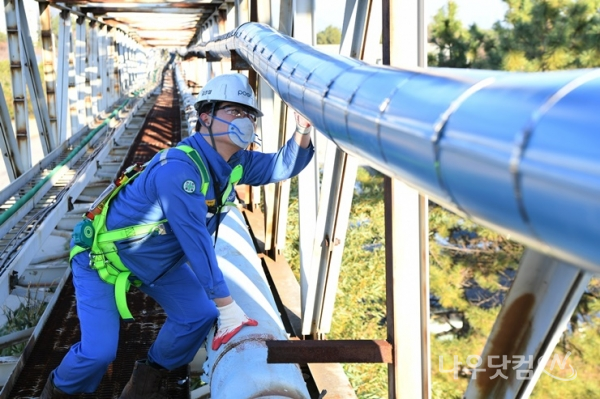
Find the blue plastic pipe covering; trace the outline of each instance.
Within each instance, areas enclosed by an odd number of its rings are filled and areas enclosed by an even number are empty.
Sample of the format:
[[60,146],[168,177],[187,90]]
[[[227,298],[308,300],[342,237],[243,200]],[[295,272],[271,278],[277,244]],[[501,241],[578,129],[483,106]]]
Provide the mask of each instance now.
[[256,23],[247,23],[227,34],[188,49],[188,54],[228,58],[234,49],[274,90],[284,102],[308,118],[316,128],[349,154],[362,158],[387,175],[404,181],[434,201],[540,251],[595,272],[600,271],[600,91],[600,69],[531,73],[519,73],[445,68],[405,69],[371,65],[341,56],[330,56],[280,33],[269,26]]

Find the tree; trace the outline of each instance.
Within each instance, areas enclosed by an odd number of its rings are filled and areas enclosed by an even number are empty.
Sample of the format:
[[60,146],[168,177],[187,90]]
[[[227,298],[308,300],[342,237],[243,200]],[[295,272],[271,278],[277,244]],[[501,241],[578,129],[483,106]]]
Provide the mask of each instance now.
[[510,6],[505,18],[506,24],[502,26],[498,24],[495,29],[498,33],[500,50],[504,53],[502,59],[502,69],[514,71],[539,71],[594,67],[600,65],[600,17],[597,12],[600,5],[600,0],[504,0]]
[[437,51],[428,55],[429,66],[492,69],[499,69],[513,71],[540,71],[595,67],[600,65],[600,15],[596,12],[600,7],[600,0],[504,0],[508,6],[508,10],[503,21],[495,23],[491,30],[481,30],[475,24],[465,29],[460,21],[456,19],[457,4],[450,0],[445,8],[439,10],[429,28],[431,42],[437,47]]
[[[431,340],[433,398],[462,397],[471,371],[462,364],[456,380],[453,373],[443,372],[437,367],[440,356],[451,366],[453,355],[464,361],[467,356],[479,354],[489,334],[506,292],[516,272],[523,247],[436,206],[430,206],[430,286],[432,294],[432,318],[445,322],[450,326],[449,330]],[[456,5],[450,1],[446,10],[441,9],[430,26],[430,42],[437,46],[438,52],[429,54],[430,65],[467,68],[501,69],[515,71],[543,71],[600,66],[600,18],[597,12],[600,6],[600,0],[503,0],[510,6],[504,20],[495,24],[491,30],[481,30],[474,24],[466,30],[456,18]],[[532,398],[595,397],[600,396],[600,384],[596,383],[600,350],[600,282],[594,278],[580,301],[567,329],[563,334],[554,354],[572,355],[569,361],[572,368],[589,375],[559,386],[553,378],[543,374],[533,391]]]
[[429,65],[443,67],[454,67],[463,68],[468,67],[467,56],[470,37],[460,21],[456,19],[456,14],[458,7],[455,2],[450,0],[447,5],[447,13],[444,8],[440,8],[438,12],[434,17],[434,22],[430,27],[430,42],[436,45],[439,53],[429,56]]
[[341,44],[341,32],[339,28],[330,25],[322,31],[317,34],[317,44]]

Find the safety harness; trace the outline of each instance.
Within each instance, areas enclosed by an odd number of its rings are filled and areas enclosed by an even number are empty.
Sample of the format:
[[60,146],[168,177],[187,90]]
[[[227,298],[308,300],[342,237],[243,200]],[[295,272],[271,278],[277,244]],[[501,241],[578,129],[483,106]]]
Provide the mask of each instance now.
[[[149,234],[165,234],[166,219],[147,224],[130,226],[108,231],[106,227],[106,220],[110,202],[124,186],[133,181],[144,169],[147,164],[134,168],[129,168],[117,181],[118,183],[103,203],[99,212],[97,207],[87,212],[84,216],[84,221],[80,222],[82,234],[88,238],[91,245],[77,244],[78,241],[74,232],[76,244],[70,251],[70,262],[77,254],[90,250],[90,266],[97,271],[101,279],[105,282],[115,286],[115,298],[118,311],[124,321],[134,321],[133,317],[127,306],[126,295],[132,283],[138,288],[143,282],[132,276],[131,272],[123,263],[118,254],[115,242],[128,239],[132,239],[145,236]],[[222,196],[217,196],[217,206],[210,206],[209,211],[219,215],[225,206],[236,205],[226,201],[234,186],[241,180],[243,173],[242,165],[238,165],[233,169],[226,188]],[[205,197],[209,186],[209,172],[201,157],[191,146],[181,145],[173,148],[184,151],[194,162],[198,168],[202,179],[201,192]],[[163,150],[160,159],[165,159],[168,150]]]

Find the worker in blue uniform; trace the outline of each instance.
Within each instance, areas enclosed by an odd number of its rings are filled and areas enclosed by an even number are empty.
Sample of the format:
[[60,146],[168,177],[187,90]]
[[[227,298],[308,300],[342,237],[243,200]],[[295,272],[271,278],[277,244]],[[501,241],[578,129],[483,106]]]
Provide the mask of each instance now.
[[[254,326],[258,323],[244,313],[231,296],[216,259],[213,236],[226,211],[226,204],[234,199],[235,193],[223,194],[231,185],[232,172],[239,164],[243,169],[239,183],[256,186],[280,181],[297,175],[311,161],[314,151],[310,138],[310,123],[296,113],[296,132],[278,152],[271,154],[245,150],[254,140],[257,118],[263,115],[256,105],[254,93],[245,75],[235,73],[217,76],[208,82],[199,94],[195,106],[198,112],[197,132],[179,143],[193,148],[200,156],[209,173],[208,190],[203,194],[203,179],[197,163],[182,151],[170,149],[155,155],[139,176],[120,190],[108,205],[106,229],[110,230],[162,221],[161,228],[143,236],[115,242],[121,262],[141,284],[138,288],[157,301],[165,311],[167,318],[145,359],[136,361],[132,376],[121,394],[120,399],[159,399],[167,397],[159,391],[166,372],[190,362],[217,321],[217,331],[211,344],[214,349],[227,342],[244,326]],[[90,265],[90,251],[83,251],[73,257],[71,263],[81,329],[81,341],[72,346],[58,367],[50,373],[41,398],[62,398],[74,394],[94,392],[117,352],[120,319],[115,298],[115,286],[104,282]]]

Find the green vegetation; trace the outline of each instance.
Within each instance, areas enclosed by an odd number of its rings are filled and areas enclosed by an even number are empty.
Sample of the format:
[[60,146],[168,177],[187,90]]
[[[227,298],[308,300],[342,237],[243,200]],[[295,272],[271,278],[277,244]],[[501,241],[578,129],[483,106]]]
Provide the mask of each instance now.
[[[0,328],[0,337],[14,332],[21,331],[36,326],[45,309],[47,304],[32,297],[30,291],[28,291],[24,302],[19,305],[15,311],[4,307],[4,315],[6,316],[7,320],[6,324]],[[0,356],[19,356],[23,351],[26,343],[19,343],[0,350]]]
[[[437,399],[462,398],[473,370],[464,366],[468,356],[481,354],[505,296],[515,276],[524,247],[430,202],[429,210],[431,317],[432,326],[447,328],[431,335],[432,396]],[[438,12],[429,28],[429,40],[438,49],[428,55],[429,66],[490,69],[516,71],[546,71],[600,66],[600,0],[505,0],[509,9],[503,21],[499,21],[488,31],[473,25],[467,28],[457,18],[457,5],[452,0]],[[384,339],[386,334],[384,222],[382,175],[361,169],[357,179],[362,190],[355,193],[344,251],[330,339]],[[600,281],[593,279],[553,354],[560,361],[567,359],[564,368],[552,368],[552,374],[564,378],[571,377],[574,369],[577,373],[576,378],[564,382],[544,373],[534,388],[531,398],[588,398],[600,396],[600,317]],[[344,368],[359,398],[387,398],[387,367],[383,365],[345,364]],[[298,252],[297,201],[291,200],[286,257],[298,276]],[[453,356],[464,364],[453,371]],[[319,39],[325,43],[325,30]],[[440,358],[445,361],[440,371]],[[544,369],[550,372],[551,362]]]
[[341,32],[339,28],[330,25],[322,31],[317,34],[317,44],[341,44]]
[[[12,95],[12,81],[10,67],[10,62],[7,57],[6,59],[0,59],[0,84],[7,104],[10,117],[14,120],[14,109]],[[7,46],[7,35],[0,31],[0,46]],[[44,83],[43,63],[38,63],[38,68],[43,85]],[[33,110],[33,106],[28,96],[28,112],[30,117],[34,116]],[[39,46],[39,44],[34,43],[34,46]],[[6,54],[8,58],[8,52]]]
[[[384,225],[383,178],[380,174],[360,167],[356,180],[361,184],[361,194],[354,193],[353,204],[346,239],[331,331],[327,336],[331,339],[385,339],[387,335],[385,319],[385,276]],[[387,397],[387,366],[368,364],[345,364],[344,369],[357,393],[362,398],[370,398]],[[296,179],[293,178],[288,220],[287,239],[285,256],[299,280],[297,190]]]
[[[5,99],[7,104],[10,117],[14,120],[14,110],[12,94],[12,85],[10,67],[10,61],[6,60],[0,60],[0,80],[1,88],[4,94]],[[28,94],[28,115],[32,118],[34,114],[33,107]],[[42,82],[44,82],[43,68],[42,63],[38,64],[38,68]]]
[[594,67],[600,65],[600,16],[597,11],[600,5],[599,0],[503,0],[508,4],[509,8],[504,20],[496,23],[491,30],[483,30],[475,25],[465,28],[456,17],[457,4],[449,0],[447,7],[440,9],[429,28],[430,34],[429,41],[437,47],[437,52],[429,53],[428,62],[430,66],[490,69],[516,71],[542,71]]
[[[454,328],[431,336],[432,397],[438,399],[461,398],[467,387],[471,372],[469,368],[458,368],[456,379],[453,370],[453,357],[457,356],[464,365],[468,356],[480,354],[499,312],[502,299],[509,287],[523,251],[521,245],[445,210],[434,203],[429,203],[431,323],[441,325],[450,320]],[[383,175],[360,167],[357,178],[360,190],[355,191],[339,281],[331,332],[326,336],[330,339],[385,339],[387,335],[385,297],[385,273]],[[562,362],[569,352],[568,363],[577,371],[577,378],[571,381],[559,381],[543,373],[531,398],[597,397],[600,392],[600,366],[596,361],[600,356],[599,319],[595,316],[600,310],[600,302],[593,293],[598,291],[600,283],[594,279],[588,292],[581,301],[578,315],[586,317],[587,323],[572,324],[572,332],[566,333],[554,352]],[[344,364],[344,369],[360,399],[387,398],[387,366],[374,364]],[[293,178],[289,213],[285,256],[299,280],[297,184]],[[569,377],[571,369],[567,366],[561,373],[563,378]],[[444,360],[443,373],[439,366],[440,357]]]
[[10,60],[0,60],[0,83],[2,86],[7,103],[12,104],[11,76],[10,67]]

